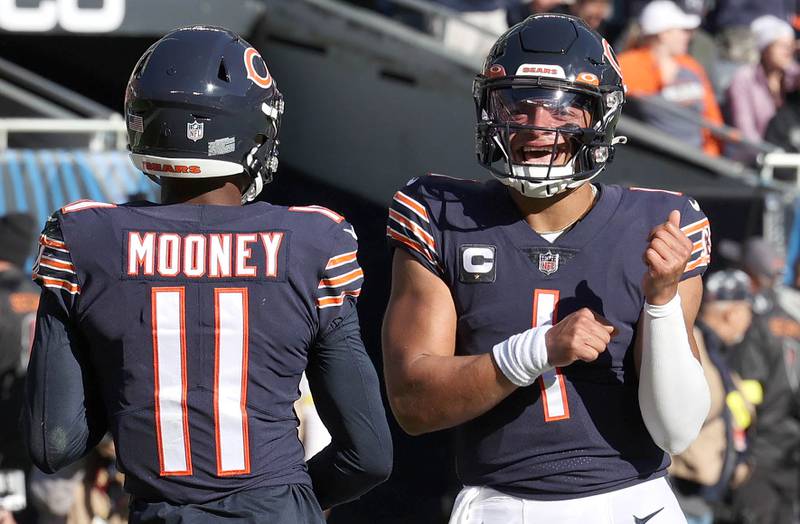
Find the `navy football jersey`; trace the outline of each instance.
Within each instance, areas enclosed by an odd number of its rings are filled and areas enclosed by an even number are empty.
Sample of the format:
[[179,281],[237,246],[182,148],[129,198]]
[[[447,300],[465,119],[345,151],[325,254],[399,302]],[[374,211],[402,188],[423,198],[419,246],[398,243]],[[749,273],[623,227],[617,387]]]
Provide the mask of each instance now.
[[290,484],[310,484],[293,406],[299,395],[299,383],[315,340],[335,327],[345,308],[353,308],[364,277],[357,261],[357,243],[354,229],[337,213],[318,206],[282,207],[260,202],[246,206],[158,205],[147,203],[120,205],[80,202],[64,207],[50,218],[40,239],[41,246],[33,274],[45,293],[56,295],[82,348],[86,348],[88,371],[98,386],[129,493],[146,500],[185,504],[206,502],[243,489]]
[[540,499],[562,499],[601,493],[664,475],[670,459],[650,438],[638,409],[638,380],[633,359],[636,326],[644,303],[642,281],[646,268],[642,258],[652,228],[666,221],[671,210],[680,209],[682,229],[695,244],[683,278],[702,274],[710,260],[710,224],[695,201],[676,193],[599,185],[596,203],[585,217],[551,243],[532,230],[511,199],[507,187],[496,181],[481,183],[436,176],[417,178],[395,194],[389,213],[387,234],[392,245],[409,253],[450,287],[457,314],[456,355],[476,355],[490,352],[496,343],[534,326],[555,322],[585,306],[607,318],[619,332],[595,362],[579,362],[545,373],[533,386],[518,389],[494,408],[455,429],[458,474],[465,485],[485,485],[518,496]]

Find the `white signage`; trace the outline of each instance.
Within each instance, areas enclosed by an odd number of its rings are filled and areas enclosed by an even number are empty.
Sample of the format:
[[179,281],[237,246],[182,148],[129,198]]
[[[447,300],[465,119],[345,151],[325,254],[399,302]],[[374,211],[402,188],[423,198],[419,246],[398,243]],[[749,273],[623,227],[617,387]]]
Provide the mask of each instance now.
[[121,26],[125,17],[126,7],[126,0],[103,0],[101,7],[97,8],[79,7],[79,0],[40,0],[38,7],[19,7],[16,0],[0,0],[0,29],[17,32],[48,32],[59,26],[66,31],[74,33],[101,33],[112,32]]

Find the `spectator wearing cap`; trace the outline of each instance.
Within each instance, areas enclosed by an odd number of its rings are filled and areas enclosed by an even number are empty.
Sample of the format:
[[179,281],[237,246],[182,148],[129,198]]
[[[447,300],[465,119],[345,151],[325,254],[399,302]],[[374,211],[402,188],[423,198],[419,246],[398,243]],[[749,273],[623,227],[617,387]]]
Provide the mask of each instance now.
[[[670,0],[653,0],[643,10],[638,21],[642,35],[639,47],[621,53],[619,60],[630,99],[635,102],[632,113],[647,123],[676,138],[702,149],[709,155],[719,155],[721,150],[720,143],[707,129],[692,117],[701,117],[707,122],[717,125],[722,123],[721,113],[706,73],[702,66],[687,53],[692,31],[700,25],[700,16],[686,13]],[[658,99],[677,111],[664,110],[663,104],[654,104]]]
[[791,524],[795,523],[800,462],[800,291],[779,284],[784,265],[781,255],[763,239],[753,238],[744,243],[741,266],[755,277],[758,294],[752,325],[742,342],[731,350],[729,362],[746,381],[749,389],[764,398],[757,407],[755,423],[749,432],[751,457],[754,464],[753,474],[733,495],[734,506],[740,522]]
[[711,395],[711,408],[696,440],[682,453],[673,457],[669,471],[675,492],[689,524],[712,524],[714,517],[714,507],[719,504],[730,488],[739,485],[749,474],[749,466],[745,461],[746,440],[745,431],[752,421],[753,408],[736,373],[726,363],[728,348],[742,339],[751,322],[751,281],[744,272],[737,270],[717,271],[706,278],[704,295],[695,329],[695,338]]
[[727,92],[728,105],[730,109],[730,123],[740,131],[745,138],[754,141],[761,141],[764,137],[769,122],[784,102],[786,93],[795,87],[800,69],[794,59],[795,41],[793,28],[785,21],[771,15],[764,15],[751,22],[750,28],[755,38],[760,58],[758,64],[744,65],[735,73]]

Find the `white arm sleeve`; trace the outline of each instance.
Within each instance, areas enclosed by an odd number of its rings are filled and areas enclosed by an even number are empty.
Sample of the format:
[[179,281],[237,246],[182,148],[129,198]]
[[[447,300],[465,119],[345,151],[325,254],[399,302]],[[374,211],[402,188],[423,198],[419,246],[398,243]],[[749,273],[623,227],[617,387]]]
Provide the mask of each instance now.
[[670,454],[676,454],[685,450],[696,437],[709,412],[710,406],[710,393],[701,364],[693,356],[686,331],[680,298],[678,294],[668,303],[661,306],[645,304],[642,318],[643,342],[638,395],[642,417],[650,435],[659,447]]

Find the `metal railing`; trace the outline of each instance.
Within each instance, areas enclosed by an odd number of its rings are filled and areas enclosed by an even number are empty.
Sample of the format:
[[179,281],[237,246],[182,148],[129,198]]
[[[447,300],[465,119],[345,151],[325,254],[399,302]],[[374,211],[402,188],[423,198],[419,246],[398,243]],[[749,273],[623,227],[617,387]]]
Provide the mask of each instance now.
[[127,142],[127,130],[125,122],[120,115],[114,114],[110,119],[60,119],[38,118],[0,118],[0,152],[8,149],[8,139],[10,134],[18,133],[55,134],[89,134],[88,149],[94,152],[106,150],[112,143],[114,148],[121,150],[125,149]]
[[785,170],[786,174],[792,174],[794,177],[794,182],[797,186],[799,192],[800,190],[800,153],[789,153],[781,151],[775,151],[764,154],[761,158],[761,168],[760,173],[763,180],[770,181],[774,180],[775,169]]

